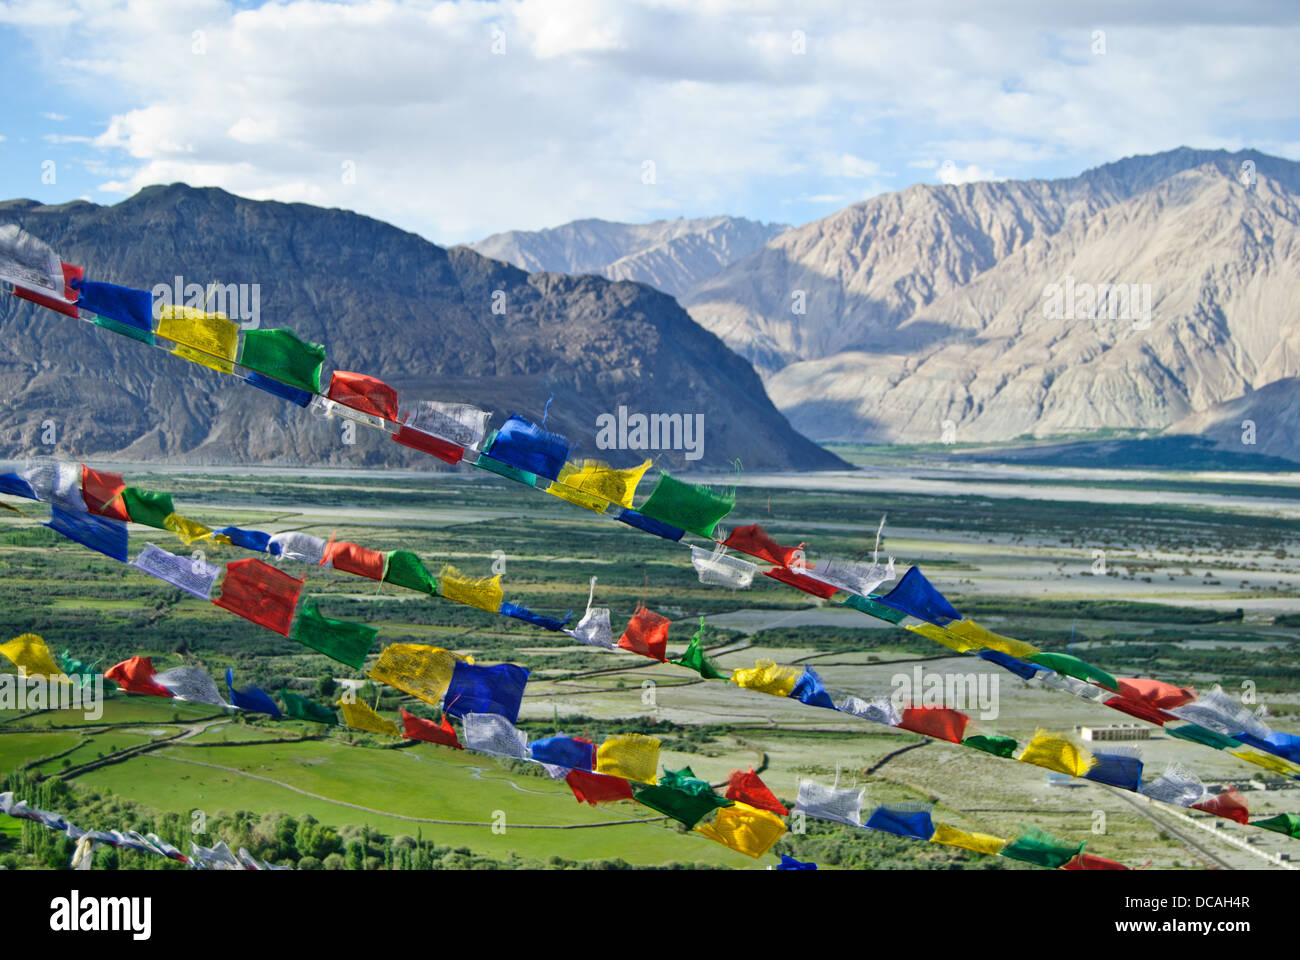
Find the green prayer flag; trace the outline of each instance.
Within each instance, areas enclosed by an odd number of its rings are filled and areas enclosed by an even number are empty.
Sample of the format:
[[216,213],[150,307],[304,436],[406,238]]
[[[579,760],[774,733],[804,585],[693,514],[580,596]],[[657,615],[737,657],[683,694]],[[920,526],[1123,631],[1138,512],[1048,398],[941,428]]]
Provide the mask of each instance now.
[[1012,757],[1018,745],[1017,741],[1012,737],[996,735],[973,735],[961,741],[963,745],[1003,758],[1008,758]]
[[1083,851],[1085,844],[1070,845],[1063,843],[1053,836],[1036,828],[1031,828],[1002,850],[1000,856],[1054,869],[1061,867]]
[[286,707],[286,713],[292,718],[331,725],[338,725],[338,720],[336,714],[325,706],[294,693],[282,690],[281,695]]
[[122,502],[131,521],[160,529],[167,529],[165,523],[166,518],[175,512],[172,499],[170,494],[128,486],[121,492]]
[[877,602],[875,599],[854,594],[849,594],[846,600],[838,605],[852,607],[868,615],[897,625],[907,618],[908,614],[902,611]]
[[733,801],[719,795],[715,792],[711,784],[697,777],[688,765],[679,770],[674,771],[666,768],[664,773],[659,779],[659,785],[681,791],[696,797],[709,798],[714,805],[719,807],[733,805]]
[[1097,683],[1111,690],[1118,690],[1118,682],[1114,676],[1069,654],[1050,652],[1040,652],[1026,658],[1031,662],[1044,666],[1055,671],[1081,680]]
[[1289,813],[1283,813],[1271,818],[1263,820],[1251,821],[1251,825],[1287,835],[1293,838],[1300,838],[1300,815]]
[[728,679],[731,674],[720,671],[702,650],[701,641],[704,629],[703,617],[701,618],[700,627],[692,637],[690,643],[680,658],[670,661],[675,664],[683,666],[696,671],[705,679]]
[[107,317],[96,317],[93,322],[117,334],[125,336],[150,346],[154,345],[154,338],[152,333]]
[[706,815],[720,806],[725,806],[732,803],[714,794],[698,795],[663,784],[638,788],[634,794],[636,801],[692,828]]
[[718,522],[728,515],[735,506],[735,491],[720,495],[703,486],[688,484],[662,472],[648,498],[637,510],[641,514],[707,538],[712,538]]
[[424,565],[418,556],[413,552],[401,549],[390,551],[383,580],[400,586],[434,595],[438,592],[437,581]]
[[530,486],[536,486],[537,476],[530,472],[524,471],[496,460],[486,455],[481,455],[476,463],[478,467],[506,478],[514,480]]
[[365,659],[376,638],[378,630],[365,624],[336,620],[321,615],[315,600],[305,599],[290,638],[358,670],[364,666]]
[[302,340],[290,329],[257,329],[245,331],[242,350],[238,362],[245,367],[270,376],[280,381],[316,393],[321,391],[321,371],[326,355],[324,345]]
[[1240,742],[1232,738],[1222,735],[1193,723],[1189,723],[1178,727],[1165,727],[1165,732],[1174,737],[1181,739],[1206,745],[1216,749],[1236,749],[1242,746]]

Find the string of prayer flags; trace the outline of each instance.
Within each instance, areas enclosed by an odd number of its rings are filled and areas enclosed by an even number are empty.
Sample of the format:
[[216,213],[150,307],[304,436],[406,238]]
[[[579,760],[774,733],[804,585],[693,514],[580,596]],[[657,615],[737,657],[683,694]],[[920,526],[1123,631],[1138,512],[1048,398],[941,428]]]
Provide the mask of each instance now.
[[571,769],[590,771],[595,770],[596,760],[596,748],[592,742],[583,738],[556,735],[535,741],[530,745],[531,757],[538,762]]
[[77,306],[81,309],[112,320],[116,323],[144,333],[151,333],[153,320],[153,296],[151,291],[135,289],[108,283],[82,279],[72,281],[71,285],[79,294]]
[[1249,812],[1247,803],[1243,795],[1234,787],[1229,786],[1226,790],[1215,796],[1197,802],[1191,805],[1192,808],[1234,821],[1244,825],[1249,822]]
[[803,862],[796,859],[785,854],[780,854],[780,864],[770,868],[776,870],[818,870],[817,864],[809,862]]
[[335,569],[377,581],[384,580],[386,555],[380,551],[364,547],[348,541],[333,541],[328,545],[323,558],[323,564],[331,566]]
[[127,692],[169,698],[173,697],[172,692],[159,684],[155,680],[156,673],[149,657],[134,656],[110,667],[103,676]]
[[1021,762],[1031,764],[1074,777],[1083,777],[1094,763],[1092,755],[1066,738],[1052,735],[1040,730],[1034,736],[1017,759]]
[[837,587],[801,573],[782,567],[777,567],[764,572],[765,576],[775,579],[811,595],[824,599],[828,599],[836,593]]
[[864,793],[860,790],[826,786],[809,779],[800,780],[794,812],[810,817],[838,822],[857,827],[862,827],[861,812]]
[[322,565],[329,544],[323,539],[298,531],[291,531],[272,535],[269,540],[267,550],[271,555],[302,562],[312,566]]
[[711,540],[718,523],[731,512],[735,505],[735,490],[720,494],[703,486],[685,483],[662,471],[648,498],[638,509],[640,514]]
[[282,716],[281,712],[273,700],[266,692],[255,686],[250,686],[241,691],[234,688],[233,681],[233,669],[228,667],[225,676],[231,705],[239,709],[250,712],[265,713],[277,718]]
[[696,827],[697,831],[709,838],[731,849],[754,858],[764,856],[788,830],[780,817],[766,810],[752,807],[742,803],[737,803],[732,806],[720,809],[713,821]]
[[1018,747],[1017,741],[1011,737],[995,735],[973,735],[961,740],[962,745],[982,751],[1004,759],[1011,759]]
[[1141,786],[1143,767],[1142,760],[1136,749],[1129,747],[1113,747],[1103,750],[1096,750],[1093,755],[1094,765],[1082,776],[1086,779],[1138,793]]
[[405,588],[419,591],[432,595],[438,595],[438,583],[417,555],[411,551],[399,549],[389,552],[386,559],[383,580]]
[[563,632],[572,618],[571,612],[562,621],[556,618],[536,613],[525,607],[509,602],[503,601],[498,611],[500,615],[516,619],[555,632]]
[[1189,807],[1200,801],[1205,794],[1205,787],[1197,777],[1179,763],[1171,763],[1157,779],[1142,786],[1140,792],[1149,797],[1163,802],[1185,807]]
[[913,566],[889,593],[873,599],[879,603],[933,624],[945,626],[955,620],[961,619],[961,615],[924,576],[918,566]]
[[686,531],[680,528],[646,516],[634,510],[625,509],[619,512],[617,519],[621,522],[670,541],[675,542],[680,541]]
[[702,646],[702,640],[704,628],[704,618],[701,616],[699,629],[693,634],[687,647],[680,657],[669,662],[695,671],[705,679],[729,679],[730,675],[717,668],[713,661],[705,655]]
[[1029,661],[1046,667],[1058,673],[1101,686],[1115,692],[1118,688],[1118,681],[1116,677],[1072,655],[1058,652],[1038,652],[1026,657]]
[[327,617],[320,613],[316,601],[309,598],[304,601],[296,619],[290,638],[331,658],[359,670],[364,667],[365,660],[378,634],[378,630],[365,624],[338,620]]
[[461,717],[466,746],[468,750],[525,760],[530,759],[526,733],[514,726],[512,721],[496,713],[468,713]]
[[326,355],[324,345],[301,340],[291,329],[254,329],[245,331],[239,357],[240,365],[289,385],[317,395],[321,390],[321,374]]
[[910,707],[902,711],[898,727],[922,735],[960,744],[969,718],[958,711],[939,707]]
[[503,593],[500,574],[487,578],[475,579],[464,577],[456,567],[448,564],[443,566],[437,578],[440,595],[449,600],[493,613],[497,613],[503,600]]
[[550,432],[517,414],[512,414],[498,430],[486,452],[494,459],[511,467],[554,481],[558,479],[567,461],[570,447],[568,440],[559,434]]
[[294,611],[305,581],[293,577],[255,558],[228,562],[220,593],[214,604],[284,636],[289,637]]
[[132,486],[125,486],[120,493],[122,504],[130,521],[163,530],[168,529],[166,524],[167,518],[176,512],[170,494],[142,489]]
[[587,803],[593,806],[603,803],[634,799],[633,789],[628,780],[619,777],[589,772],[575,768],[566,775],[565,780],[579,803]]
[[639,603],[633,615],[618,642],[617,646],[635,653],[661,661],[666,661],[666,649],[667,637],[671,621],[667,618],[647,609],[644,605]]
[[405,426],[421,431],[466,449],[480,449],[483,443],[491,413],[468,404],[421,400],[416,401],[414,407],[407,411],[403,422]]
[[775,696],[789,697],[801,675],[801,671],[796,668],[778,666],[773,660],[765,659],[758,659],[754,668],[733,670],[730,680],[738,686]]
[[337,715],[332,710],[316,702],[290,691],[282,690],[281,697],[285,705],[287,714],[290,718],[328,725],[338,725]]
[[400,737],[402,733],[393,721],[381,716],[361,700],[342,699],[337,703],[343,714],[344,725],[354,729],[394,737]]
[[1283,813],[1270,818],[1251,822],[1251,825],[1282,834],[1294,838],[1300,838],[1300,815],[1288,813]]
[[206,670],[198,666],[182,665],[157,674],[153,678],[154,682],[171,692],[175,699],[224,707],[228,705],[222,700],[215,684]]
[[654,737],[638,734],[623,734],[608,737],[597,747],[595,772],[605,775],[643,783],[654,783],[661,741]]
[[45,677],[66,682],[67,678],[63,671],[55,661],[51,652],[42,637],[31,633],[24,633],[0,645],[0,654],[9,660],[28,677]]
[[463,750],[464,746],[460,743],[455,729],[444,714],[437,723],[414,715],[399,707],[404,727],[405,736],[409,738]]
[[836,708],[832,698],[826,688],[823,680],[811,666],[805,666],[803,674],[799,678],[791,692],[790,697],[812,706],[816,706],[834,710]]
[[505,663],[488,666],[477,665],[461,660],[456,660],[446,694],[445,712],[463,718],[469,714],[496,714],[514,724],[517,719],[529,670],[515,664]]
[[222,569],[198,558],[184,557],[173,554],[151,543],[147,543],[131,565],[142,571],[205,601],[210,600],[213,588]]
[[239,337],[239,326],[220,313],[208,313],[191,307],[160,304],[154,308],[158,318],[155,337],[174,342],[173,354],[205,367],[228,374],[233,373]]
[[128,552],[128,532],[124,523],[95,515],[70,511],[51,504],[51,520],[44,525],[65,537],[121,562],[127,562]]
[[730,775],[725,797],[739,804],[744,804],[751,808],[763,810],[785,817],[789,812],[755,772],[752,766],[747,771],[733,770]]
[[691,562],[702,584],[714,586],[723,586],[733,589],[746,589],[752,585],[757,566],[747,561],[721,553],[716,550],[710,551],[691,545]]
[[391,421],[398,420],[398,395],[396,390],[377,378],[358,373],[336,370],[332,374],[327,394],[328,399],[357,411]]
[[779,544],[758,524],[735,527],[723,542],[725,546],[764,560],[772,564],[785,567],[791,566],[802,553],[802,546],[788,547]]
[[1007,858],[1053,869],[1059,868],[1072,860],[1083,851],[1085,843],[1074,845],[1064,843],[1053,836],[1035,827],[1030,827],[1001,851],[1000,855]]
[[869,829],[878,830],[913,839],[929,841],[936,830],[931,818],[931,808],[929,804],[901,804],[883,804],[877,807],[869,817],[865,825]]
[[566,462],[560,471],[558,479],[545,488],[546,492],[597,513],[604,513],[611,502],[625,509],[631,508],[636,488],[653,461],[646,459],[640,466],[624,469],[616,469],[599,460],[586,459],[579,464]]
[[997,855],[1006,847],[1007,841],[1003,838],[979,832],[969,832],[942,823],[934,824],[934,834],[929,838],[931,842],[962,848],[986,855]]
[[[373,679],[432,704],[437,705],[448,691],[456,664],[465,659],[441,648],[421,644],[395,643],[384,648],[368,674]],[[479,712],[470,707],[466,712]]]

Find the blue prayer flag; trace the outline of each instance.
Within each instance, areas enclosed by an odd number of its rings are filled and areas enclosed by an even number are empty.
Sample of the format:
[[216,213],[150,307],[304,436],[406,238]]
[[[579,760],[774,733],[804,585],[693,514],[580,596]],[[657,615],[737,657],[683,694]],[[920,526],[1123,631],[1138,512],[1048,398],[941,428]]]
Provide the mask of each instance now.
[[564,736],[553,736],[533,742],[530,746],[532,759],[545,763],[566,768],[590,771],[595,769],[595,744]]
[[306,390],[279,381],[275,379],[256,372],[249,372],[243,382],[303,407],[308,407],[313,399],[313,394]]
[[246,549],[261,552],[270,552],[270,543],[271,535],[260,531],[242,529],[234,526],[227,526],[214,531],[214,534],[222,534],[229,538],[233,545]]
[[65,510],[51,504],[51,521],[45,525],[66,537],[122,562],[127,562],[128,540],[127,525],[121,521],[89,514]]
[[89,281],[78,281],[74,279],[70,284],[81,294],[77,304],[79,308],[116,321],[126,326],[147,332],[152,331],[153,309],[153,294],[149,291],[135,289],[108,283]]
[[915,809],[905,805],[886,805],[878,806],[864,825],[869,829],[879,830],[905,837],[929,841],[935,831],[929,809]]
[[28,481],[16,473],[10,473],[0,475],[0,492],[33,500],[39,499]]
[[559,632],[564,630],[572,617],[571,611],[562,622],[555,618],[534,613],[525,607],[511,603],[507,601],[503,601],[498,611],[501,615],[521,620],[549,630]]
[[492,458],[513,467],[553,480],[557,479],[568,457],[570,444],[566,438],[558,434],[548,432],[538,425],[516,414],[512,414],[499,429],[488,452]]
[[1143,764],[1139,757],[1123,753],[1116,753],[1101,751],[1094,751],[1095,763],[1084,775],[1085,779],[1114,786],[1135,792],[1140,789]]
[[986,649],[978,653],[979,657],[1003,667],[1024,679],[1031,679],[1038,671],[1046,671],[1047,668],[1023,660],[998,651]]
[[811,667],[805,666],[805,671],[796,683],[789,696],[806,704],[832,709],[837,709],[821,678]]
[[817,864],[810,862],[802,862],[785,854],[780,854],[781,862],[773,869],[780,870],[818,870]]
[[620,521],[671,541],[679,541],[684,534],[684,530],[629,509],[622,509],[617,518]]
[[279,719],[282,715],[278,707],[268,694],[259,688],[251,686],[242,691],[236,691],[233,686],[233,672],[232,668],[227,668],[226,679],[232,705],[242,710],[268,714]]
[[923,620],[942,626],[954,620],[960,619],[961,615],[923,575],[919,567],[913,566],[897,585],[885,596],[871,598],[881,603]]
[[451,681],[444,700],[444,712],[459,719],[467,714],[496,714],[504,717],[512,724],[516,723],[529,670],[514,664],[504,663],[491,666],[481,666],[458,661],[454,665]]

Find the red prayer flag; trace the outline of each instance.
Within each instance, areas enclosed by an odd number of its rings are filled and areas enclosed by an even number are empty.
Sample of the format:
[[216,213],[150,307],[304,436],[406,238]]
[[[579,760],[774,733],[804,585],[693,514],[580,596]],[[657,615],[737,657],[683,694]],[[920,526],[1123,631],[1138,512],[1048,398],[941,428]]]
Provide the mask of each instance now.
[[73,279],[80,281],[84,276],[84,268],[65,263],[61,264],[65,284],[64,299],[61,300],[43,293],[16,286],[12,289],[15,296],[33,302],[74,318],[80,317],[75,303],[81,295],[70,285]]
[[899,727],[914,732],[960,744],[969,718],[958,711],[945,708],[923,707],[903,709]]
[[726,546],[782,567],[788,567],[802,547],[786,547],[779,544],[758,524],[736,527],[724,542]]
[[584,771],[574,768],[568,774],[565,779],[578,801],[588,803],[594,806],[600,803],[634,799],[634,795],[630,784],[627,780],[617,777]]
[[399,708],[404,725],[406,737],[432,743],[449,746],[458,749],[464,749],[458,738],[457,734],[444,713],[439,724],[409,713],[405,709]]
[[170,698],[174,697],[172,692],[152,680],[156,673],[149,658],[136,656],[112,666],[103,675],[129,693],[143,694]]
[[376,580],[382,580],[385,572],[385,553],[345,541],[335,541],[330,543],[325,553],[325,561],[331,564],[335,569]]
[[1243,824],[1248,824],[1249,812],[1246,800],[1242,794],[1233,787],[1229,787],[1227,791],[1209,799],[1192,805],[1192,809],[1204,811]]
[[831,598],[839,588],[824,582],[795,572],[785,567],[778,567],[765,572],[765,575],[790,585],[806,593],[825,599]]
[[1118,685],[1118,694],[1131,701],[1137,701],[1157,709],[1166,710],[1180,706],[1193,700],[1197,696],[1193,688],[1185,688],[1157,680],[1118,677],[1117,681]]
[[228,562],[220,594],[212,603],[285,636],[289,635],[295,608],[305,581],[293,577],[255,558]]
[[737,770],[731,771],[729,784],[725,795],[727,799],[744,803],[750,806],[784,816],[788,815],[788,811],[750,767],[747,773]]
[[83,498],[89,513],[112,518],[125,522],[129,520],[124,504],[118,496],[125,487],[125,483],[121,474],[104,471],[97,471],[82,464],[82,486]]
[[1116,861],[1094,855],[1080,852],[1070,861],[1062,866],[1061,870],[1129,870],[1128,867]]
[[666,661],[666,642],[670,623],[669,619],[651,611],[639,604],[618,643],[620,647],[660,661]]
[[1130,715],[1139,719],[1160,725],[1177,718],[1143,702],[1129,699],[1125,697],[1116,695],[1104,700],[1105,705]]
[[382,381],[363,374],[334,370],[327,396],[334,401],[362,412],[393,421],[398,419],[398,395],[396,390]]
[[401,425],[393,437],[394,441],[405,446],[420,450],[453,465],[459,463],[464,455],[464,448],[420,430]]

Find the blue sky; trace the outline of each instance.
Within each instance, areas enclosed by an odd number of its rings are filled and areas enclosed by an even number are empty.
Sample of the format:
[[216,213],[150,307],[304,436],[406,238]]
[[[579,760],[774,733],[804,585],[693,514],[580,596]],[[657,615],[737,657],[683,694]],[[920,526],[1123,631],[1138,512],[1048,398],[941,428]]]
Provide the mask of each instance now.
[[509,229],[534,229],[584,217],[634,221],[725,213],[798,225],[860,200],[918,182],[1066,176],[1119,157],[1180,147],[1246,148],[1300,160],[1296,89],[1300,88],[1300,3],[1095,2],[1087,4],[912,2],[855,3],[680,0],[471,3],[359,2],[226,3],[215,0],[14,0],[0,3],[0,41],[8,84],[0,127],[0,198],[116,203],[148,183],[177,181],[224,187],[241,195],[354,208],[446,244]]

